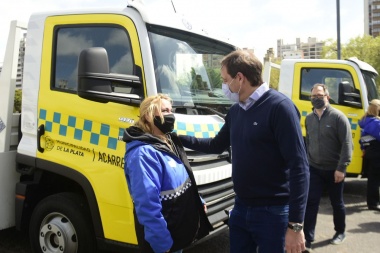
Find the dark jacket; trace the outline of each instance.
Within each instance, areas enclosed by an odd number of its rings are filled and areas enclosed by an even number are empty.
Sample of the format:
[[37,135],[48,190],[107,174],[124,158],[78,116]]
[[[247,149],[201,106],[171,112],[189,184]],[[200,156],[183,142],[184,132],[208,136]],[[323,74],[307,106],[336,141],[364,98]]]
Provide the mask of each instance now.
[[129,127],[124,133],[123,139],[126,143],[125,168],[125,173],[129,189],[134,202],[135,214],[139,222],[135,222],[137,235],[140,247],[145,252],[163,252],[169,249],[175,251],[187,247],[195,240],[206,236],[212,228],[203,209],[203,205],[197,190],[197,186],[190,166],[187,160],[185,152],[176,134],[172,133],[167,137],[172,140],[173,152],[165,142],[151,134],[145,133],[136,127]]
[[324,170],[336,170],[345,173],[347,167],[351,161],[353,144],[351,130],[351,126],[347,117],[340,111],[328,105],[320,118],[313,112],[307,115],[305,120],[306,134],[306,147],[307,145],[309,163],[312,167]]

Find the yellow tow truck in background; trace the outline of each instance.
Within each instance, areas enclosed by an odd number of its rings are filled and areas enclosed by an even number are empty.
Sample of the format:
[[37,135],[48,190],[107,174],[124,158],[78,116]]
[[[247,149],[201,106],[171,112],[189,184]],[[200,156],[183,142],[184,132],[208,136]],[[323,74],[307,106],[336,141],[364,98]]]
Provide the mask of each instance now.
[[281,65],[274,64],[269,61],[264,62],[263,79],[269,83],[272,68],[280,71],[278,90],[287,96],[295,103],[301,114],[301,123],[303,135],[306,136],[305,127],[305,118],[312,110],[312,106],[310,101],[311,89],[315,83],[322,83],[328,86],[331,99],[329,101],[331,105],[344,113],[350,121],[354,148],[351,164],[347,167],[347,176],[352,177],[361,176],[365,176],[366,171],[365,164],[363,160],[359,142],[360,136],[360,129],[358,122],[365,113],[369,103],[372,99],[379,98],[379,95],[375,80],[379,73],[370,65],[353,57],[345,60],[315,59],[286,59],[282,60]]

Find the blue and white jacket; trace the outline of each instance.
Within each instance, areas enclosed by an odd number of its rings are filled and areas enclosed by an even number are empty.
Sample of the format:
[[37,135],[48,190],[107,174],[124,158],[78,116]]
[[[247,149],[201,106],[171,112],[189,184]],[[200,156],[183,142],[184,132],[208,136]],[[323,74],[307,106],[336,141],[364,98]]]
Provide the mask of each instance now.
[[[212,228],[203,209],[203,205],[200,199],[194,177],[182,146],[176,134],[172,133],[168,136],[173,141],[174,153],[164,141],[135,127],[129,127],[124,133],[123,140],[127,143],[126,147],[125,164],[124,168],[129,190],[133,200],[136,214],[138,221],[143,227],[145,243],[148,242],[153,252],[164,252],[170,249],[173,251],[183,249],[196,239],[206,236]],[[143,241],[141,237],[139,243]]]

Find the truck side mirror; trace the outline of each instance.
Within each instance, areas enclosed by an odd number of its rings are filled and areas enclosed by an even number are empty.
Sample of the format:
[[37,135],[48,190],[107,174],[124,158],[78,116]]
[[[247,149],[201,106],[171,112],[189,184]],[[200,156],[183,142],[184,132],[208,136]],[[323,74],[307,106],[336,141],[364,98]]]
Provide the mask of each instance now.
[[[111,102],[133,105],[140,105],[142,98],[137,94],[141,94],[142,86],[139,76],[110,73],[109,70],[109,64],[107,51],[101,47],[94,47],[92,48],[84,49],[80,54],[78,62],[78,88],[77,93],[79,97],[90,100],[104,103]],[[115,92],[115,89],[125,91],[127,92]],[[134,90],[138,90],[138,92],[131,92]]]
[[361,97],[360,92],[359,90],[354,88],[346,81],[342,81],[339,85],[339,95],[338,104],[343,105],[345,105],[357,108],[362,108]]

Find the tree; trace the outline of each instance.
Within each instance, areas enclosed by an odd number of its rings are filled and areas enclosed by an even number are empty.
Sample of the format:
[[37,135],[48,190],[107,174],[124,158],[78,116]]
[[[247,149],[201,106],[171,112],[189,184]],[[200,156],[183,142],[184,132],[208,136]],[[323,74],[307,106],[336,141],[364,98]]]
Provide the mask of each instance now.
[[21,112],[21,107],[22,95],[22,91],[21,89],[17,89],[16,91],[15,89],[14,105],[13,113],[14,112]]
[[211,84],[212,89],[219,88],[221,88],[222,84],[221,76],[220,72],[220,68],[207,68],[207,72],[208,74],[209,80]]
[[[358,36],[358,37],[350,39],[348,43],[341,46],[341,51],[342,59],[346,59],[352,57],[356,57],[360,60],[366,62],[374,67],[378,72],[380,69],[380,37],[373,37],[368,35],[364,35],[363,37]],[[325,45],[322,50],[322,58],[329,59],[337,59],[337,43],[332,39],[328,39]],[[378,89],[380,88],[380,77],[376,77],[376,81]]]

